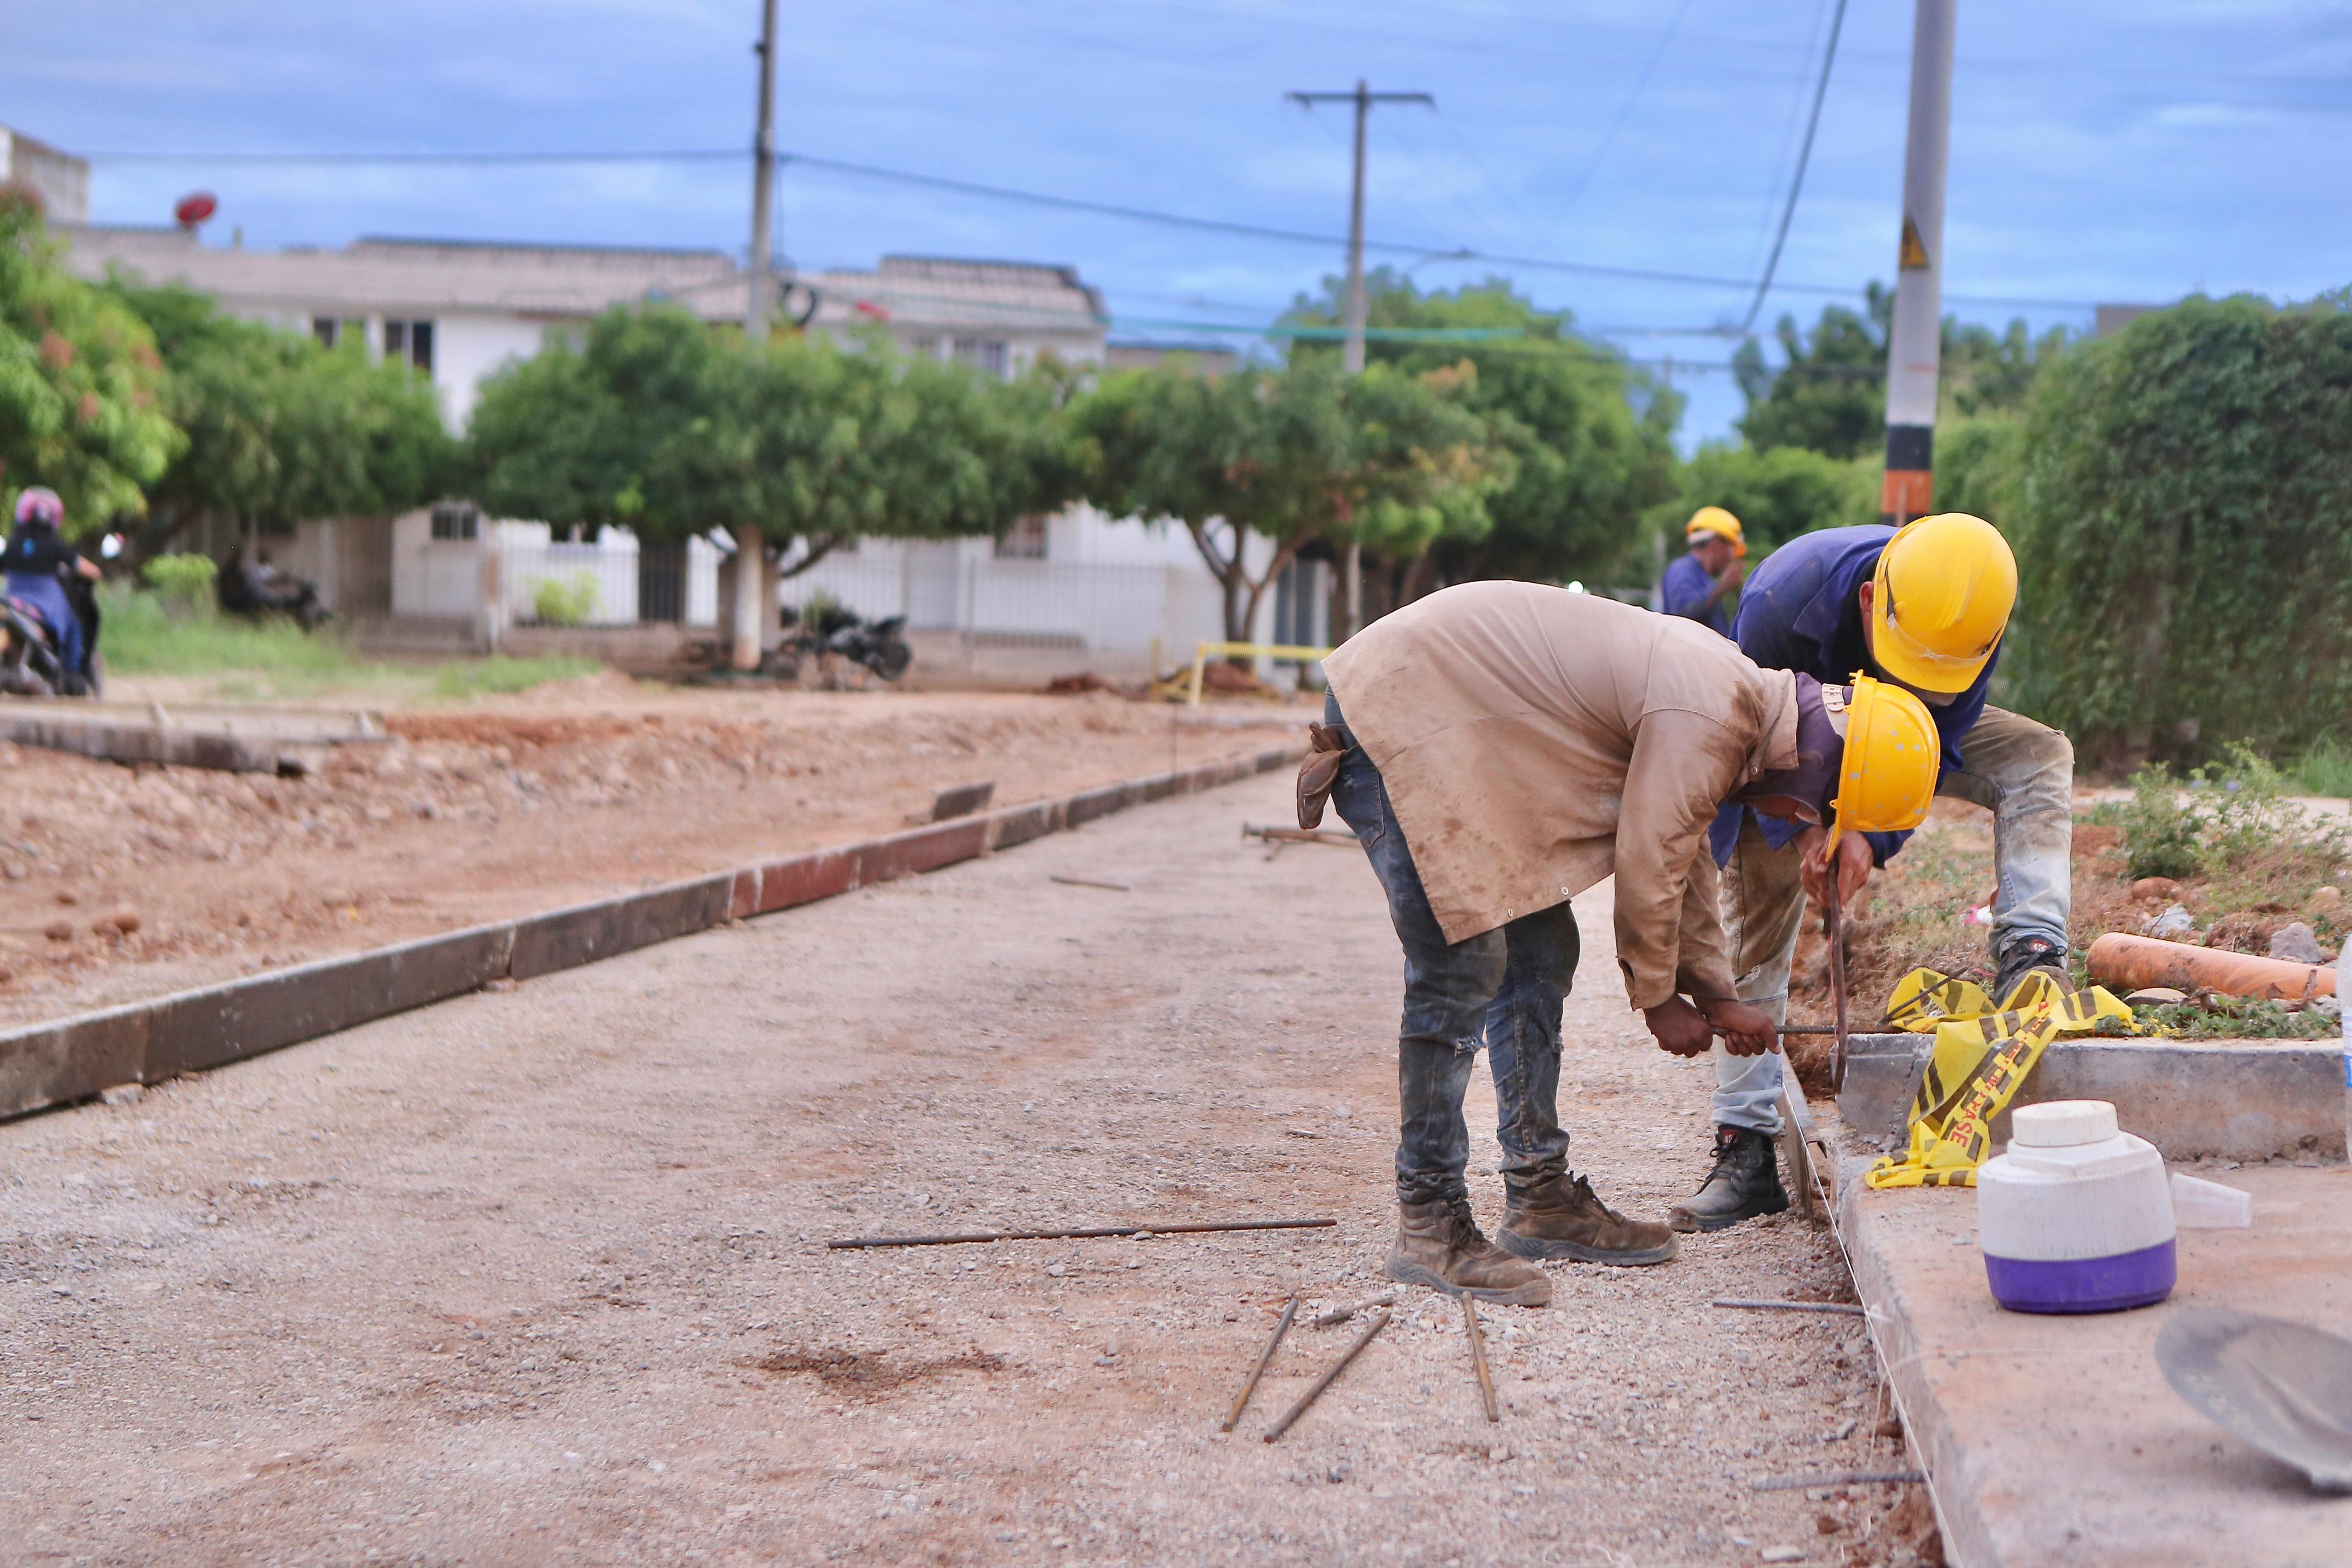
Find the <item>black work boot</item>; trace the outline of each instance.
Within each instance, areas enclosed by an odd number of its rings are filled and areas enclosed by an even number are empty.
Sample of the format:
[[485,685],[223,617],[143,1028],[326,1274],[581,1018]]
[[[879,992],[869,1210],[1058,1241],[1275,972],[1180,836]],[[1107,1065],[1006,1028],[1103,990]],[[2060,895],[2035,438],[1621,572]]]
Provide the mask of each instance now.
[[1521,1262],[1495,1247],[1477,1228],[1466,1200],[1402,1203],[1398,1237],[1385,1265],[1388,1277],[1400,1282],[1427,1287],[1452,1295],[1532,1307],[1548,1306],[1552,1292],[1549,1279],[1539,1270]]
[[1497,1244],[1519,1258],[1575,1260],[1620,1265],[1651,1265],[1675,1257],[1678,1243],[1667,1226],[1628,1219],[1600,1202],[1586,1177],[1560,1175],[1511,1193]]
[[2011,943],[1999,957],[1992,999],[1997,1007],[2005,1007],[2011,996],[2030,972],[2045,971],[2062,989],[2072,990],[2074,985],[2068,971],[2068,950],[2062,945],[2040,936],[2026,936]]
[[1696,1194],[1670,1209],[1667,1221],[1675,1230],[1709,1232],[1724,1229],[1748,1218],[1784,1212],[1790,1205],[1780,1178],[1773,1136],[1759,1131],[1728,1125],[1717,1125],[1714,1166]]

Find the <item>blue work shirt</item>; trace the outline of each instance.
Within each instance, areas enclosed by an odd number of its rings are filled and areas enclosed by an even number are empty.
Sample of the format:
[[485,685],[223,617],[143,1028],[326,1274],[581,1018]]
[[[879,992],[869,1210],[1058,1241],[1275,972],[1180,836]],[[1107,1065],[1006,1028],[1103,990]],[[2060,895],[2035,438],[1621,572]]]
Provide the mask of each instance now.
[[[1869,656],[1858,600],[1859,586],[1872,578],[1893,528],[1873,525],[1807,532],[1778,549],[1750,574],[1743,589],[1733,636],[1744,653],[1759,666],[1804,673],[1825,684],[1845,684],[1857,670],[1883,679],[1885,674]],[[1998,646],[1973,683],[1946,706],[1927,705],[1942,743],[1941,772],[1962,768],[1960,740],[1980,717],[1999,656]],[[1727,862],[1738,834],[1742,808],[1727,803],[1710,831],[1710,846],[1719,865]],[[1907,832],[1867,833],[1876,864],[1884,865],[1909,836]],[[1801,825],[1759,817],[1768,844],[1781,848],[1801,831]]]
[[1668,564],[1660,582],[1662,612],[1694,620],[1728,639],[1733,636],[1731,619],[1720,599],[1708,602],[1717,583],[1694,554],[1687,553]]

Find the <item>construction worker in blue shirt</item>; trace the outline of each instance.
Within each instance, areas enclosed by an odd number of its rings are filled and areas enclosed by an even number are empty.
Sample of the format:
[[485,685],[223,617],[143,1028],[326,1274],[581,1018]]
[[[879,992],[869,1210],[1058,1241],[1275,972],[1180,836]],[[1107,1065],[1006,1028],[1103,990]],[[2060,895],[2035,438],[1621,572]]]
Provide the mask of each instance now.
[[1739,518],[1722,507],[1710,506],[1698,508],[1685,525],[1686,553],[1668,564],[1660,581],[1660,608],[1664,613],[1694,620],[1729,639],[1732,635],[1731,617],[1725,606],[1726,598],[1742,585],[1748,551]]
[[[1986,703],[2017,591],[2017,567],[2008,544],[1987,521],[1963,514],[1941,514],[1895,528],[1871,525],[1809,532],[1778,548],[1755,571],[1741,594],[1733,639],[1757,664],[1843,681],[1860,671],[1906,687],[1929,706],[1943,748],[1937,793],[1982,806],[1994,813],[1996,891],[1990,940],[1995,999],[2006,998],[2029,971],[2046,968],[2065,983],[2071,888],[2073,747],[2063,733]],[[1902,833],[1848,834],[1826,859],[1822,830],[1785,825],[1727,804],[1710,831],[1738,997],[1785,1023],[1790,965],[1808,899],[1824,904],[1832,870],[1845,907],[1909,836]],[[1773,1157],[1782,1090],[1782,1056],[1734,1057],[1716,1048],[1715,1163],[1697,1192],[1668,1213],[1678,1230],[1714,1230],[1788,1207]]]

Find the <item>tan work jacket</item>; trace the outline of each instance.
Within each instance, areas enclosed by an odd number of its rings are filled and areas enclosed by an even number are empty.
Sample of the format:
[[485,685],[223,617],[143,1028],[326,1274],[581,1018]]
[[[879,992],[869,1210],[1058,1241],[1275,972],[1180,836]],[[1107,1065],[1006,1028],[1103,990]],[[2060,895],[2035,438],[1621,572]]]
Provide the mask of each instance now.
[[1717,910],[1717,877],[1706,836],[1718,804],[1764,771],[1795,765],[1797,725],[1794,676],[1757,667],[1733,643],[1700,624],[1563,589],[1493,580],[1447,588],[1376,622],[1324,661],[1349,728],[1381,773],[1395,814],[1445,938],[1454,943],[1564,900],[1614,874],[1616,947],[1633,1006],[1656,1007],[1675,993],[1730,998],[1734,979]]

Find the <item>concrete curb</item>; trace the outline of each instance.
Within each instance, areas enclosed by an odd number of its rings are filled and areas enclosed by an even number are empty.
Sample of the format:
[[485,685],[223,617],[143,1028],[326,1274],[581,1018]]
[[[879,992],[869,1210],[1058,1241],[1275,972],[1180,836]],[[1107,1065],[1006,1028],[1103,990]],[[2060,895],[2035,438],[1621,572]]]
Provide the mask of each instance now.
[[[2211,1156],[2245,1160],[2309,1156],[2333,1161],[2347,1159],[2347,1094],[2352,1088],[2342,1044],[2333,1040],[2061,1039],[2053,1041],[1990,1129],[1996,1147],[2010,1137],[2010,1108],[2058,1099],[2100,1099],[2115,1103],[2120,1124],[2176,1160]],[[1931,1046],[1930,1036],[1874,1032],[1853,1037],[1840,1110],[1846,1127],[1864,1137],[1900,1137]]]
[[26,1027],[0,1035],[0,1120],[85,1099],[115,1083],[152,1082],[251,1057],[474,990],[496,979],[538,977],[751,916],[772,913],[992,853],[1150,801],[1202,792],[1292,764],[1298,752],[1286,747],[749,867]]

